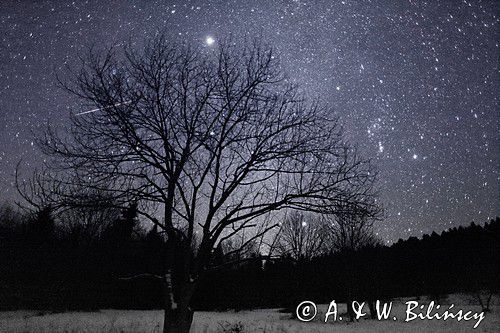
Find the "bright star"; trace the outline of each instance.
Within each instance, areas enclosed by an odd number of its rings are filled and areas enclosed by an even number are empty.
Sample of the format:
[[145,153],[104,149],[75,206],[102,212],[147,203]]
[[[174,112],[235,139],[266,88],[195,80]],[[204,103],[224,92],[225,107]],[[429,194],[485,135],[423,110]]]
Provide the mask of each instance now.
[[215,43],[215,39],[212,37],[208,36],[207,38],[206,36],[205,42],[208,46],[213,45]]
[[383,147],[382,142],[378,142],[379,150],[380,153],[383,153],[384,151],[384,145]]

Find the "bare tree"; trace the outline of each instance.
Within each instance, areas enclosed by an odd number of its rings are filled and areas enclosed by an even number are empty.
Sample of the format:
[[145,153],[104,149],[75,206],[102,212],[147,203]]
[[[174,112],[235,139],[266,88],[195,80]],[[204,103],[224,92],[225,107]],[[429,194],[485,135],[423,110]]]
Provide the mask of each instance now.
[[326,215],[327,219],[326,224],[327,236],[332,250],[340,252],[345,251],[355,251],[365,246],[377,244],[378,241],[373,232],[373,224],[376,219],[373,217],[378,217],[371,214],[367,214],[363,211],[357,212],[354,210],[340,207],[336,214]]
[[142,48],[126,47],[123,53],[112,50],[102,53],[91,51],[83,60],[82,68],[74,74],[74,80],[64,83],[67,90],[79,97],[88,110],[72,116],[68,133],[60,133],[50,126],[37,142],[46,154],[52,157],[50,165],[52,171],[44,174],[44,182],[52,183],[51,197],[68,202],[89,198],[88,191],[98,191],[108,194],[119,205],[125,206],[132,199],[140,201],[139,214],[147,218],[167,235],[167,270],[162,278],[165,284],[165,317],[164,332],[188,332],[192,321],[192,312],[189,305],[200,276],[210,269],[214,251],[219,245],[246,230],[256,230],[240,244],[243,248],[277,226],[275,222],[262,227],[278,210],[293,209],[323,212],[342,203],[349,203],[349,208],[370,215],[377,211],[372,189],[374,175],[368,162],[361,159],[343,140],[337,120],[331,117],[328,109],[304,100],[296,88],[286,82],[274,52],[257,41],[239,48],[231,41],[222,43],[212,50],[198,50],[180,45],[172,45],[159,36]]
[[[350,203],[341,203],[337,208],[337,213],[327,215],[326,227],[328,240],[331,250],[340,253],[343,264],[341,269],[344,269],[344,288],[347,298],[346,300],[348,313],[351,321],[355,321],[355,315],[353,307],[353,300],[360,297],[357,282],[355,263],[353,262],[354,252],[366,246],[375,245],[379,243],[373,232],[373,223],[379,217],[378,214],[367,214],[364,210],[358,211],[349,208]],[[375,300],[366,295],[372,319],[375,318]]]
[[328,244],[327,232],[328,230],[322,216],[318,214],[309,214],[299,211],[292,211],[284,220],[280,227],[275,244],[276,251],[282,256],[289,256],[294,260],[298,261],[303,260],[309,260],[315,256],[321,255],[329,249]]
[[[89,244],[99,239],[105,229],[109,226],[110,222],[119,218],[120,214],[119,204],[109,192],[91,188],[77,188],[76,183],[67,183],[57,180],[58,172],[51,176],[55,179],[50,179],[47,174],[35,171],[30,179],[19,180],[19,164],[17,165],[15,178],[17,191],[25,201],[16,203],[22,210],[35,215],[50,207],[51,214],[58,222],[60,229],[73,237],[75,241]],[[79,192],[74,193],[75,189]]]
[[76,243],[89,245],[101,238],[107,228],[120,217],[120,210],[114,207],[99,207],[84,206],[80,207],[73,207],[58,214],[61,228],[66,234],[71,235]]

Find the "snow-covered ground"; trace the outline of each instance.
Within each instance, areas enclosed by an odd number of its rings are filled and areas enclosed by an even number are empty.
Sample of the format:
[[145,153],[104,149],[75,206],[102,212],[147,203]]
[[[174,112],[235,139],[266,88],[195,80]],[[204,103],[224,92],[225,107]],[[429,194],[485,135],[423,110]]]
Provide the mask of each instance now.
[[[405,302],[413,299],[399,299],[393,300],[393,307],[390,320],[379,320],[361,319],[355,323],[340,321],[334,322],[330,319],[327,323],[323,322],[328,305],[318,305],[318,314],[312,322],[301,322],[290,318],[290,314],[282,313],[275,309],[234,312],[196,312],[193,325],[192,332],[200,333],[219,332],[237,332],[236,328],[242,328],[241,332],[284,333],[317,332],[419,332],[500,332],[500,309],[499,298],[495,297],[493,301],[492,312],[487,313],[477,329],[472,329],[477,320],[463,321],[449,320],[421,320],[417,319],[409,322],[404,322],[406,306]],[[163,315],[162,311],[114,310],[103,310],[98,312],[79,312],[48,314],[43,315],[34,311],[22,311],[0,312],[0,332],[134,332],[161,332]],[[480,307],[474,304],[470,296],[452,295],[445,300],[440,302],[441,306],[440,313],[449,308],[449,304],[454,304],[454,313],[460,309],[480,312]],[[429,305],[428,299],[424,297],[418,299],[419,304]],[[339,304],[338,312],[341,316],[345,311],[345,304]],[[365,307],[367,313],[369,308]]]

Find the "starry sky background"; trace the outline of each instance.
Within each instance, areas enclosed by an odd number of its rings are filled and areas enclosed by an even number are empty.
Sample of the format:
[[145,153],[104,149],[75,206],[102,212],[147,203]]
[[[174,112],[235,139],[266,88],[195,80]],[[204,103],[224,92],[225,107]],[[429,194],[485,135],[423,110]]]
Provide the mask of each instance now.
[[[0,203],[17,199],[13,183],[15,166],[21,158],[25,176],[44,159],[33,144],[33,134],[50,119],[55,125],[68,123],[70,110],[79,110],[78,102],[57,88],[55,76],[65,65],[75,63],[79,53],[90,45],[118,45],[132,37],[139,40],[163,31],[171,38],[203,47],[217,47],[217,41],[231,34],[237,39],[261,36],[276,49],[291,80],[297,81],[308,95],[318,96],[340,115],[348,139],[359,147],[365,156],[373,159],[380,171],[380,199],[386,210],[386,218],[376,226],[377,234],[387,242],[475,222],[483,223],[500,213],[499,202],[498,118],[499,72],[499,1],[425,1],[421,0],[365,1],[131,1],[3,1],[0,6]],[[208,46],[206,38],[212,38],[214,43]]]

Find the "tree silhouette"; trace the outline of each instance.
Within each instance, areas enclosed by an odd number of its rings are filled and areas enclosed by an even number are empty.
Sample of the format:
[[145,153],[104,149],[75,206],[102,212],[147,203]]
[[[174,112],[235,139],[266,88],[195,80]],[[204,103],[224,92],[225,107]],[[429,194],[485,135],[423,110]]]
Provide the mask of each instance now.
[[53,210],[51,206],[47,205],[46,207],[42,207],[36,211],[30,223],[26,226],[28,229],[26,234],[29,238],[28,243],[33,247],[38,247],[44,245],[50,244],[54,238],[55,226],[55,222],[53,216]]
[[134,235],[133,235],[138,223],[137,218],[137,203],[133,202],[128,208],[123,209],[122,214],[120,218],[114,220],[110,225],[106,231],[105,237],[115,245],[115,246],[120,247],[124,246],[132,240]]
[[50,126],[37,142],[44,152],[51,157],[50,170],[39,176],[42,180],[35,182],[49,188],[51,200],[72,205],[97,205],[100,198],[88,194],[97,191],[121,208],[125,207],[133,200],[138,200],[137,215],[147,218],[166,235],[165,270],[161,276],[165,287],[165,319],[164,332],[188,332],[192,321],[192,311],[189,306],[199,280],[212,267],[213,251],[221,244],[246,231],[245,241],[237,243],[243,248],[276,227],[275,212],[290,209],[336,214],[340,208],[343,214],[354,212],[372,216],[379,212],[373,193],[374,173],[369,162],[358,157],[357,152],[344,143],[337,120],[331,116],[330,111],[317,103],[308,103],[293,85],[288,83],[272,50],[258,41],[237,48],[233,41],[222,42],[213,50],[200,50],[180,45],[169,44],[163,37],[150,40],[143,48],[126,47],[123,53],[113,50],[101,53],[93,51],[83,58],[82,68],[74,74],[74,80],[64,83],[65,88],[80,99],[90,110],[72,116],[69,132],[60,133]]
[[320,216],[312,214],[304,214],[303,212],[293,211],[285,219],[281,225],[277,235],[275,246],[278,253],[282,256],[289,256],[294,260],[298,261],[303,260],[310,260],[313,256],[318,256],[329,250],[327,232],[327,228],[324,222]]
[[[354,252],[366,246],[375,245],[377,241],[373,233],[373,217],[363,211],[356,211],[353,214],[350,209],[343,208],[338,214],[332,215],[327,223],[327,227],[330,245],[332,250],[341,253],[341,266],[344,278],[342,283],[346,293],[346,297],[347,309],[350,320],[354,321],[355,316],[352,303],[359,295],[358,271],[354,257]],[[374,311],[373,298],[368,301],[372,318],[375,314]]]

